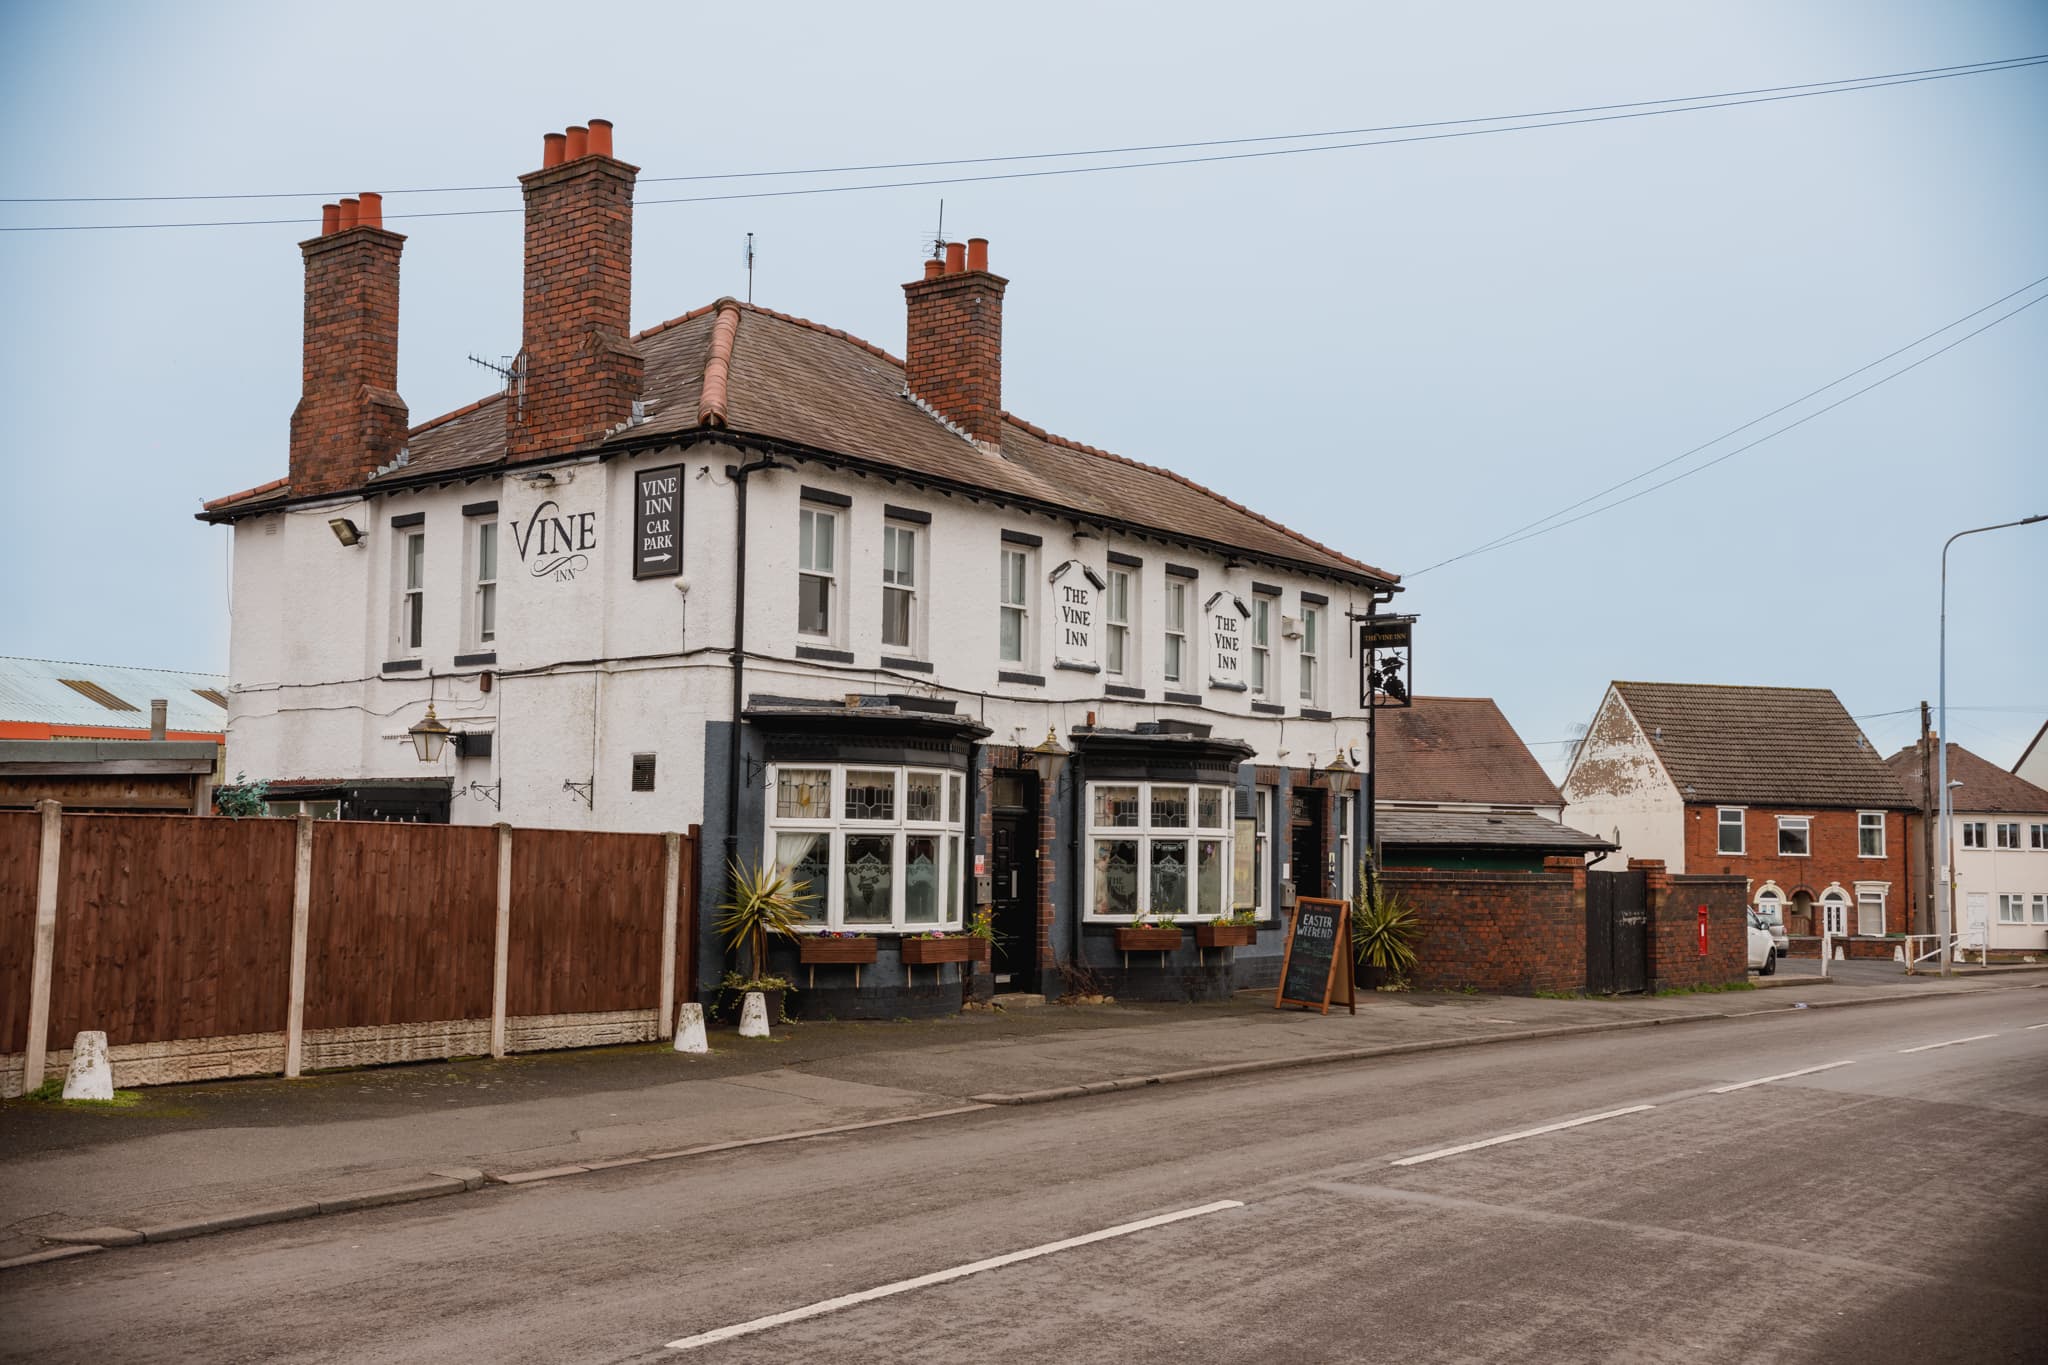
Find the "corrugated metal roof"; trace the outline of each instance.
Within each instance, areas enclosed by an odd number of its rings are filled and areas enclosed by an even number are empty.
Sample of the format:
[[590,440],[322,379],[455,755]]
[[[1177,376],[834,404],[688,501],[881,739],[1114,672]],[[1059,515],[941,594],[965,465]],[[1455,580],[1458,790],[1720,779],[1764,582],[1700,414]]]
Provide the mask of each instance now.
[[[0,656],[0,722],[23,722],[58,726],[111,727],[148,732],[151,700],[166,698],[168,730],[219,734],[225,730],[227,710],[199,693],[206,689],[224,697],[228,684],[225,675],[212,673]],[[136,709],[117,709],[93,700],[89,694],[95,688]],[[68,685],[67,681],[89,684],[84,690]]]

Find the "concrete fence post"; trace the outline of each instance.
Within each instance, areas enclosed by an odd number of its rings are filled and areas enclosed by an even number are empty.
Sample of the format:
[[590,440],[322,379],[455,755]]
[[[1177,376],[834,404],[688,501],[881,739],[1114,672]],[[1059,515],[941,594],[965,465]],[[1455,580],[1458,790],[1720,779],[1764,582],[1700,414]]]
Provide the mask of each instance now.
[[295,845],[284,1075],[295,1079],[302,1073],[306,977],[314,835],[314,817],[302,813],[296,817]]
[[495,1059],[507,1056],[507,1018],[512,859],[512,826],[500,821],[495,826],[498,838],[496,888],[496,917],[494,951],[492,1013],[490,1038],[491,1054]]
[[45,1076],[54,956],[57,899],[62,831],[62,806],[55,800],[38,801],[37,809],[41,819],[41,832],[28,1022],[23,1083],[25,1094],[42,1086]]
[[676,974],[675,967],[681,868],[681,835],[671,831],[663,835],[665,854],[661,956],[658,1002],[657,1039],[672,1037],[672,1019],[675,1012]]

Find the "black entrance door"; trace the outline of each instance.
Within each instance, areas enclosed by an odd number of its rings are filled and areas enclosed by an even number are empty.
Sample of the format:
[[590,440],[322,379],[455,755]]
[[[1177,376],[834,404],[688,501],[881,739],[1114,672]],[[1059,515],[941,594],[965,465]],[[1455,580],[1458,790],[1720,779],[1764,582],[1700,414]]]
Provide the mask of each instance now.
[[1038,989],[1037,944],[1038,865],[1034,814],[1030,811],[996,809],[992,815],[992,899],[996,940],[991,962],[997,991],[1035,993]]
[[1586,941],[1587,991],[1599,994],[1640,993],[1647,989],[1647,873],[1640,871],[1587,872],[1586,903],[1587,936]]
[[1296,896],[1320,897],[1328,896],[1324,848],[1324,805],[1321,791],[1294,791],[1291,802],[1291,838],[1290,855]]

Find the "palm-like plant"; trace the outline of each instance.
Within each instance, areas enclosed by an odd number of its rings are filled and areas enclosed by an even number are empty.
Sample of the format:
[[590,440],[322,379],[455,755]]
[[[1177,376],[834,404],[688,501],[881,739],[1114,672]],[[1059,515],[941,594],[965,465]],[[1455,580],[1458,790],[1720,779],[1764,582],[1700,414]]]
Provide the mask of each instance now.
[[1385,890],[1372,866],[1361,863],[1352,906],[1352,936],[1354,953],[1358,962],[1378,968],[1395,980],[1405,979],[1418,963],[1415,941],[1422,927],[1414,911],[1397,895]]
[[801,907],[816,898],[811,892],[801,890],[779,869],[763,863],[748,867],[736,862],[729,867],[730,899],[720,905],[720,916],[715,927],[730,950],[746,949],[748,976],[758,978],[766,974],[768,940],[771,935],[791,939],[805,920]]

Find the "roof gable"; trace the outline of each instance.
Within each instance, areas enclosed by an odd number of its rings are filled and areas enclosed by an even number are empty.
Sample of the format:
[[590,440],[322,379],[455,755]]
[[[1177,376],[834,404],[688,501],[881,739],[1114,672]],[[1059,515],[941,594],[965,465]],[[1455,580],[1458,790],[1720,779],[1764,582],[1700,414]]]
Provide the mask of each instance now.
[[1618,681],[1613,684],[1686,803],[1781,804],[1832,807],[1912,808],[1916,806],[1831,690]]

